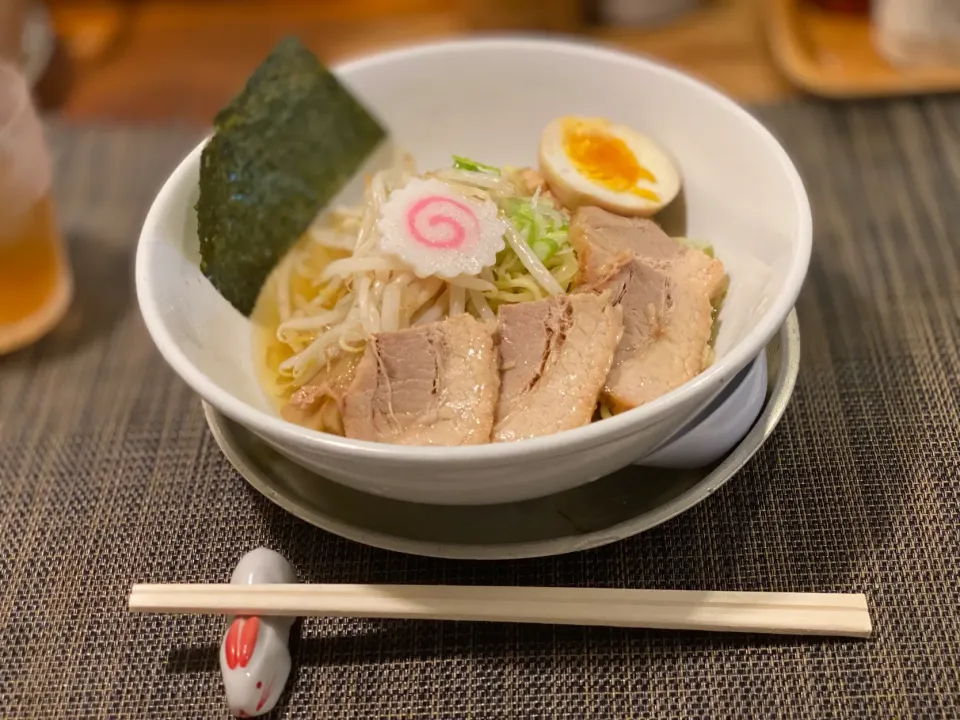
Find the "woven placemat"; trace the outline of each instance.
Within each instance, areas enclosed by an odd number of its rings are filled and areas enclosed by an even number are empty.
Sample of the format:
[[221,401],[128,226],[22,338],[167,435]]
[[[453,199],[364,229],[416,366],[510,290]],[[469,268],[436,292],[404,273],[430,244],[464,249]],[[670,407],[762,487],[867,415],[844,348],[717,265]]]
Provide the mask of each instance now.
[[316,530],[255,495],[223,459],[205,426],[199,401],[166,367],[143,329],[132,291],[132,257],[140,222],[161,181],[201,133],[191,130],[118,130],[53,126],[50,133],[57,164],[57,196],[77,271],[77,303],[63,327],[33,348],[0,361],[0,717],[33,718],[226,718],[216,653],[224,625],[216,618],[129,616],[124,603],[133,581],[225,581],[240,554],[263,543],[287,555],[307,581],[577,585],[651,588],[867,592],[877,633],[869,642],[565,627],[425,622],[308,620],[294,627],[295,672],[276,718],[687,718],[694,717],[887,718],[960,717],[960,234],[960,99],[945,99],[844,106],[793,104],[761,113],[796,158],[815,206],[816,242],[810,277],[800,299],[803,366],[794,401],[774,437],[734,480],[693,510],[641,537],[593,551],[559,558],[503,563],[439,561],[369,549]]

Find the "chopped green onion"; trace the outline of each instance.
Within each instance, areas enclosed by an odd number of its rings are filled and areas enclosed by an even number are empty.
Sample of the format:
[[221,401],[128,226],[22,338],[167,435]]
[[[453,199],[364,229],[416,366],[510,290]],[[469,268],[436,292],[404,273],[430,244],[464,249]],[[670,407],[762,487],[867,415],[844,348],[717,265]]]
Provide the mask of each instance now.
[[534,242],[531,246],[534,252],[542,262],[545,262],[551,258],[558,250],[558,245],[550,239],[542,239]]
[[675,239],[682,244],[688,247],[702,252],[712,258],[716,258],[714,248],[711,244],[685,237],[676,237]]
[[551,262],[561,249],[570,249],[568,238],[569,227],[564,216],[549,203],[540,201],[535,198],[521,198],[513,197],[505,200],[502,205],[507,218],[541,261],[549,268],[563,265],[563,258]]
[[493,166],[488,165],[460,156],[453,155],[454,162],[453,167],[456,169],[500,176],[500,170]]
[[[537,196],[500,196],[495,198],[505,220],[509,222],[564,291],[568,291],[579,268],[574,250],[570,244],[568,216],[556,208],[550,201],[542,200]],[[496,290],[484,295],[494,309],[502,303],[541,299],[546,295],[509,245],[497,255],[496,264],[489,269]],[[454,158],[460,162],[464,158]]]

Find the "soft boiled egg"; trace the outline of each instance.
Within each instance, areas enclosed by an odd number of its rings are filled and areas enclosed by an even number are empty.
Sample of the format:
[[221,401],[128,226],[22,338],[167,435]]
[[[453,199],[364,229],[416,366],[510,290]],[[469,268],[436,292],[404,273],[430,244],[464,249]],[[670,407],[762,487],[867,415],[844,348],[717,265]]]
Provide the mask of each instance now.
[[680,192],[681,178],[674,162],[656,142],[628,127],[597,118],[563,117],[552,121],[542,132],[539,150],[540,171],[553,194],[566,206],[572,209],[586,205],[596,205],[618,214],[629,216],[651,216],[669,204]]

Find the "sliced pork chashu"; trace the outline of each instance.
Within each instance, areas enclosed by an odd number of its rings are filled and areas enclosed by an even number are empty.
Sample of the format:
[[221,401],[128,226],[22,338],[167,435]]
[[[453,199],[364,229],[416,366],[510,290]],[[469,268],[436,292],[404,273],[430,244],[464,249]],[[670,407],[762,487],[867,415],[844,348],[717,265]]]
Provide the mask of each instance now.
[[701,373],[706,364],[708,343],[712,332],[712,306],[706,295],[687,283],[674,281],[670,274],[635,258],[630,258],[607,278],[594,285],[594,291],[609,292],[613,300],[623,311],[624,332],[605,383],[603,395],[614,411],[618,412],[640,406],[670,391]]
[[608,276],[621,263],[622,257],[634,255],[657,260],[669,260],[681,252],[682,246],[666,234],[654,221],[644,218],[619,216],[597,207],[582,207],[575,212],[570,224],[570,240],[576,252],[580,267],[578,279],[580,284],[589,284]]
[[[611,272],[621,265],[625,256],[636,256],[656,266],[665,267],[679,280],[686,279],[701,282],[703,290],[712,302],[721,296],[726,289],[727,280],[723,263],[701,251],[684,245],[666,234],[654,221],[644,218],[631,218],[619,216],[597,207],[585,207],[578,210],[571,221],[570,240],[576,251],[580,265],[580,283],[589,284],[609,276]],[[679,261],[677,268],[668,267]]]
[[574,294],[533,302],[504,305],[499,310],[501,381],[493,437],[494,441],[510,441],[550,434],[586,424],[591,420],[623,330],[622,311],[611,304],[607,296],[602,294]]
[[295,392],[281,410],[281,416],[286,420],[315,430],[343,434],[342,416],[344,396],[353,380],[360,356],[353,353],[345,353],[330,360],[314,377]]
[[345,434],[351,438],[407,445],[469,445],[490,442],[499,385],[497,349],[495,343],[495,324],[478,321],[467,314],[439,322],[395,332],[379,333],[368,343],[344,402],[343,418]]
[[571,224],[571,240],[577,250],[586,291],[610,292],[614,302],[623,308],[624,332],[605,385],[604,396],[616,411],[630,409],[650,401],[688,381],[704,370],[709,358],[709,344],[713,327],[713,303],[724,294],[727,281],[723,264],[698,250],[687,247],[669,237],[653,221],[637,218],[623,218],[598,208],[581,208]]

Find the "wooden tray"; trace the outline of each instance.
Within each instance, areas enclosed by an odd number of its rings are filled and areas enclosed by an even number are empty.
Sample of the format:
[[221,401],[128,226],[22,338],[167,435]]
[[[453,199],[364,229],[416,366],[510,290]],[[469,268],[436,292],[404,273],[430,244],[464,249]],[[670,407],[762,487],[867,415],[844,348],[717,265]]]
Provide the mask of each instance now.
[[814,94],[836,98],[873,97],[960,91],[960,68],[928,68],[912,70],[899,70],[882,58],[874,48],[869,21],[861,16],[824,11],[803,0],[763,0],[766,7],[766,29],[773,57],[782,72],[796,85]]

